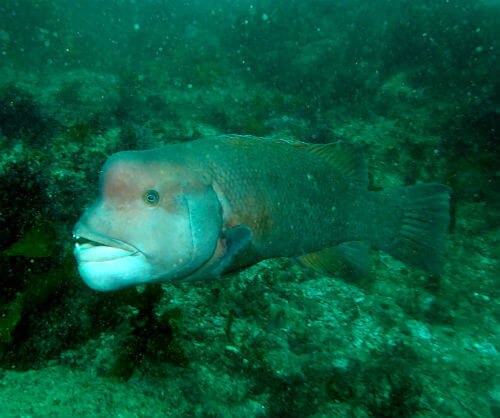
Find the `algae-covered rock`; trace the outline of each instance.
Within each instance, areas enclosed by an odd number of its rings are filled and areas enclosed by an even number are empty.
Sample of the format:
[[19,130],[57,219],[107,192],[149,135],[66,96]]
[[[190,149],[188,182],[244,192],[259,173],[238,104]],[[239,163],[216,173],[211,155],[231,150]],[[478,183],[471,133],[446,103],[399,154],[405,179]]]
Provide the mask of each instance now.
[[53,120],[43,113],[41,107],[35,100],[32,94],[17,87],[13,84],[8,84],[0,87],[0,128],[4,136],[12,140],[17,139],[22,139],[26,144],[37,146],[42,146],[45,141],[52,133],[56,125]]

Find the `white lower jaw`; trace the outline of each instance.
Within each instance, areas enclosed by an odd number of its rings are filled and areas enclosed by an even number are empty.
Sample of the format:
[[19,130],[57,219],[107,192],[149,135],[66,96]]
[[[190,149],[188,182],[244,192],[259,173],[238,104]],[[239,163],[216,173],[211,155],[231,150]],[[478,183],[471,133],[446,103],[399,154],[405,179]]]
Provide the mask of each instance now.
[[111,291],[152,281],[152,267],[146,258],[142,253],[132,253],[122,250],[128,254],[115,253],[104,249],[104,253],[99,255],[109,257],[113,254],[122,256],[106,259],[102,259],[105,257],[99,257],[99,261],[92,260],[87,256],[91,254],[83,254],[75,248],[75,256],[78,262],[78,270],[84,282],[91,288],[98,291]]

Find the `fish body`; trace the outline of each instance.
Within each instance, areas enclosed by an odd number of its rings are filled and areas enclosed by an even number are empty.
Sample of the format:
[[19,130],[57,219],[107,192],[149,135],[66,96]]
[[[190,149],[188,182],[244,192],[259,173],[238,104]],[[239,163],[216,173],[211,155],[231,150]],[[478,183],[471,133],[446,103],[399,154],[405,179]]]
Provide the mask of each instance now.
[[77,239],[74,251],[82,278],[93,289],[105,291],[143,283],[215,278],[234,270],[273,257],[297,257],[306,265],[329,274],[334,267],[333,256],[340,254],[356,270],[366,270],[366,246],[358,243],[366,242],[404,261],[436,274],[441,273],[449,218],[449,188],[439,184],[422,184],[376,192],[368,190],[367,169],[363,154],[359,148],[345,143],[313,144],[248,136],[224,135],[143,151],[128,151],[115,154],[108,159],[101,174],[98,200],[75,225],[74,234]]

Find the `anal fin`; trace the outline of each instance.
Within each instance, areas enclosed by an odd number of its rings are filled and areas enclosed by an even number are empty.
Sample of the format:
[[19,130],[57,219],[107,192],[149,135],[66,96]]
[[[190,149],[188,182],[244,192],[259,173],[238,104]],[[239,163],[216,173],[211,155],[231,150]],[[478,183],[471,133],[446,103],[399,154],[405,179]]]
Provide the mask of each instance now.
[[324,249],[320,251],[303,255],[304,256],[297,257],[297,261],[302,265],[308,267],[328,276],[336,276],[340,275],[355,278],[359,278],[364,276],[368,273],[369,267],[369,245],[364,242],[357,241],[343,243],[334,247]]

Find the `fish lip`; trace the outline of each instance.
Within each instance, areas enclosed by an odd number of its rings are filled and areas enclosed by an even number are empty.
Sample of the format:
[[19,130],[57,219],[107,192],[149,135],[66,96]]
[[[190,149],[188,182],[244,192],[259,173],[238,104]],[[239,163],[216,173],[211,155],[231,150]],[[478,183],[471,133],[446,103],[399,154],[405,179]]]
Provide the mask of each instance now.
[[134,246],[126,242],[97,233],[91,231],[80,224],[77,224],[73,231],[73,238],[75,241],[75,246],[81,245],[78,242],[79,239],[84,239],[90,241],[89,245],[90,244],[94,246],[105,246],[117,248],[130,252],[130,255],[135,255],[142,252]]

